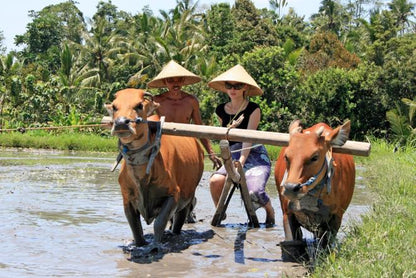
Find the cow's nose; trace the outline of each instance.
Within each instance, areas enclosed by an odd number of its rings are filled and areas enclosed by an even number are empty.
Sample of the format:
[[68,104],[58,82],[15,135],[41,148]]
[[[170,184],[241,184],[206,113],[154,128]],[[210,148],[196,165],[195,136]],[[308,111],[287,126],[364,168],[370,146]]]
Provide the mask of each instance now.
[[298,183],[286,183],[284,186],[286,190],[292,191],[293,192],[297,192],[301,189],[301,185]]
[[115,124],[116,126],[127,125],[131,122],[131,120],[126,118],[127,117],[120,117],[115,120]]

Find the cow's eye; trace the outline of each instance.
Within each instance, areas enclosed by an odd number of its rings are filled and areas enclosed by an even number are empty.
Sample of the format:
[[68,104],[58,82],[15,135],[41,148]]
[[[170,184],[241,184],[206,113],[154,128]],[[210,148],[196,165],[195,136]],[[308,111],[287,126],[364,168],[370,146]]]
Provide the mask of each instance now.
[[287,166],[289,166],[290,162],[288,157],[285,155],[284,158]]
[[141,103],[137,104],[134,108],[134,110],[139,111],[137,110],[142,110],[143,109],[143,105],[144,104]]
[[310,161],[313,162],[314,162],[318,161],[319,157],[320,156],[316,154],[316,155],[313,156]]
[[114,112],[118,110],[116,106],[115,106],[113,103],[112,108]]

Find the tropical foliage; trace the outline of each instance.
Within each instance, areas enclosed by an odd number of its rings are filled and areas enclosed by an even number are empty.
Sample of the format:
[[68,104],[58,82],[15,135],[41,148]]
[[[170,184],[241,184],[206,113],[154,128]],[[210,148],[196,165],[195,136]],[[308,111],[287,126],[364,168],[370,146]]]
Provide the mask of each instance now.
[[[237,63],[242,64],[264,90],[263,96],[252,99],[261,105],[263,115],[260,129],[285,132],[292,119],[299,118],[308,124],[321,121],[334,125],[351,118],[354,139],[362,139],[369,134],[407,144],[414,141],[414,107],[416,87],[416,40],[414,16],[415,4],[408,0],[392,0],[383,6],[374,0],[349,1],[345,4],[336,0],[322,0],[318,13],[306,20],[291,9],[284,15],[288,1],[270,0],[270,9],[257,9],[251,0],[236,0],[233,5],[222,3],[202,7],[190,0],[177,0],[177,5],[172,10],[161,10],[157,16],[147,7],[137,14],[130,14],[120,10],[110,1],[101,1],[91,19],[85,18],[74,0],[69,0],[59,4],[47,6],[40,11],[29,11],[31,21],[27,24],[25,33],[15,36],[15,43],[22,50],[7,52],[3,45],[3,34],[0,29],[0,128],[16,128],[22,126],[38,126],[79,124],[99,121],[104,114],[103,104],[112,100],[116,91],[125,87],[144,88],[169,60],[173,59],[203,78],[203,82],[185,88],[199,98],[204,124],[216,125],[213,108],[226,97],[207,88],[206,83],[215,76]],[[150,90],[155,95],[160,90]]]

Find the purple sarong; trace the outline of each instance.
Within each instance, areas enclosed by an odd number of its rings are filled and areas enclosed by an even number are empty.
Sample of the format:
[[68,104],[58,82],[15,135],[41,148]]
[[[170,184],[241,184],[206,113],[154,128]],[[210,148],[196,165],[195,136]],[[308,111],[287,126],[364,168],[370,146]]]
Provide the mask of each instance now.
[[[266,184],[268,179],[270,175],[271,167],[271,163],[264,145],[257,145],[257,147],[252,148],[247,159],[243,168],[245,174],[247,186],[251,196],[255,209],[265,205],[270,199],[265,191]],[[242,147],[242,143],[234,143],[230,148],[233,161],[234,160],[238,160],[240,157],[240,151]],[[227,175],[224,165],[213,174]]]

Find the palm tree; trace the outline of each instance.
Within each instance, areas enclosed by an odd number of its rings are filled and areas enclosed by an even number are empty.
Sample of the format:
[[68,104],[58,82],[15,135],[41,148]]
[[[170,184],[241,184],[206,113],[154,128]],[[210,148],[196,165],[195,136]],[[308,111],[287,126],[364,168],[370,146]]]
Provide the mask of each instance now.
[[400,33],[402,36],[405,32],[407,28],[411,27],[412,23],[409,19],[414,15],[413,11],[415,7],[415,4],[407,0],[392,0],[392,2],[388,4],[388,6],[394,15],[394,16],[396,20],[396,27],[400,27]]
[[0,127],[4,126],[3,125],[4,117],[3,113],[5,108],[7,108],[7,102],[9,102],[11,107],[13,107],[19,96],[20,91],[15,91],[13,84],[16,83],[12,80],[17,80],[19,75],[22,68],[22,64],[15,56],[13,52],[11,52],[5,56],[0,56],[0,120],[1,118]]
[[59,79],[62,85],[59,90],[60,94],[59,98],[59,102],[63,104],[67,112],[69,112],[69,107],[74,103],[83,103],[83,91],[93,88],[95,85],[100,83],[99,69],[95,68],[91,68],[83,62],[82,57],[77,49],[71,49],[69,45],[64,45],[61,55],[61,67],[58,73],[59,75]]
[[278,10],[278,15],[279,19],[280,19],[282,11],[283,8],[287,6],[288,2],[287,0],[269,0],[269,3],[273,11],[274,10]]
[[190,5],[190,1],[179,1],[176,7],[168,12],[164,11],[160,11],[162,18],[157,18],[145,13],[135,17],[134,21],[135,23],[133,28],[129,29],[127,38],[123,40],[125,51],[119,55],[122,59],[124,63],[133,64],[139,69],[129,81],[129,85],[136,87],[145,82],[149,77],[154,77],[169,60],[173,59],[180,63],[191,70],[195,70],[196,61],[202,56],[206,49],[206,44],[204,38],[204,33],[202,15],[196,13],[196,5]]
[[319,13],[312,15],[312,24],[321,31],[330,31],[336,34],[340,38],[343,34],[340,32],[342,31],[341,26],[345,26],[344,21],[349,18],[346,14],[345,8],[336,0],[322,0],[321,5],[319,9]]
[[143,13],[134,17],[132,27],[127,30],[127,36],[119,39],[119,45],[123,50],[118,56],[126,66],[132,66],[138,70],[133,75],[130,79],[128,85],[132,87],[138,87],[147,82],[149,77],[155,76],[159,72],[163,65],[163,63],[169,59],[168,48],[166,43],[162,38],[164,35],[166,29],[162,20],[145,13]]
[[165,32],[163,37],[163,41],[166,42],[167,52],[169,55],[169,59],[173,59],[183,63],[184,66],[189,67],[194,64],[198,56],[208,49],[205,43],[204,29],[202,24],[203,22],[203,15],[196,13],[197,4],[191,6],[189,0],[185,0],[183,1],[179,1],[177,6],[169,12],[170,16],[165,13],[161,13],[165,22]]
[[104,18],[97,18],[97,20],[92,23],[93,29],[93,33],[83,32],[82,36],[85,43],[79,46],[81,50],[80,54],[87,62],[90,69],[98,69],[100,79],[95,81],[103,82],[101,81],[107,81],[111,82],[111,76],[110,71],[115,59],[117,58],[117,54],[122,50],[118,47],[117,43],[120,38],[113,32],[108,33],[107,22]]
[[[397,108],[393,110],[388,111],[386,115],[389,122],[391,130],[393,134],[393,138],[398,146],[405,146],[416,147],[416,127],[414,126],[415,122],[414,122],[416,114],[416,98],[412,100],[403,97],[402,101],[407,107],[403,107],[397,106]],[[407,116],[406,114],[405,110],[408,110]]]

